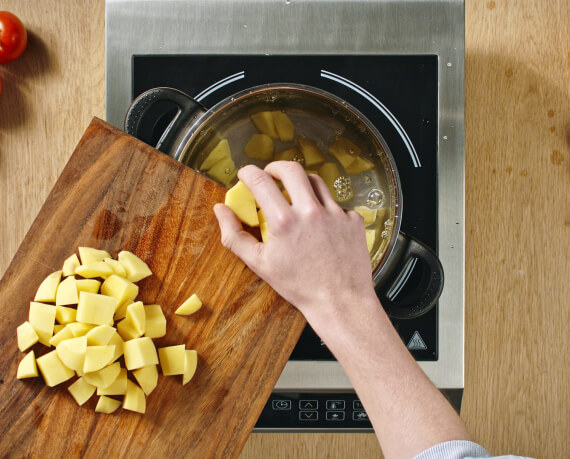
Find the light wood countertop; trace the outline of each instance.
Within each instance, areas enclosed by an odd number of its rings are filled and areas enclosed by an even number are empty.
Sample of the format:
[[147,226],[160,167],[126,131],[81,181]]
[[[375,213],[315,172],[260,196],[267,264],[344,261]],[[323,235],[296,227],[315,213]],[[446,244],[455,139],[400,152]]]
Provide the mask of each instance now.
[[[570,5],[567,0],[466,0],[466,357],[465,390],[462,417],[477,440],[494,454],[512,453],[543,458],[570,457],[570,401],[568,332],[570,297],[570,57],[569,43]],[[4,272],[92,116],[104,117],[104,58],[105,54],[104,1],[5,0],[0,9],[11,11],[22,19],[29,31],[29,48],[19,60],[0,67],[3,89],[0,99],[0,271]],[[243,458],[381,457],[380,449],[373,434],[252,434],[242,454]]]

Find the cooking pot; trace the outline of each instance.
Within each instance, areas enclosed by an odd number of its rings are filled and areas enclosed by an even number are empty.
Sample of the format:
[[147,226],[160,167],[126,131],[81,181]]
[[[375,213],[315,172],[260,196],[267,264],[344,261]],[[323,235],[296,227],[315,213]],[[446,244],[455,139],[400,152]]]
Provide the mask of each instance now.
[[[149,90],[137,97],[129,108],[125,121],[125,132],[149,143],[148,131],[161,124],[166,109],[176,108],[171,121],[160,128],[161,134],[154,147],[186,165],[204,173],[229,187],[236,181],[236,170],[247,164],[255,164],[262,167],[274,157],[273,152],[289,151],[291,159],[304,163],[307,170],[324,176],[334,197],[344,209],[356,209],[373,221],[367,231],[375,288],[382,305],[391,317],[403,319],[419,317],[432,309],[441,294],[444,279],[442,266],[436,254],[424,244],[400,231],[403,200],[400,181],[395,162],[387,144],[374,125],[355,108],[336,96],[320,89],[303,85],[285,83],[258,86],[236,93],[208,109],[184,93],[175,89],[162,87]],[[283,113],[293,126],[294,135],[281,135],[281,131],[267,132],[267,119],[278,118],[272,113]],[[231,157],[216,173],[207,158],[220,153],[220,146],[223,141]],[[262,157],[247,147],[255,136],[269,144],[271,157]],[[406,295],[397,295],[418,259],[421,273],[414,276],[414,289],[406,288]],[[307,146],[317,149],[322,158],[316,161]],[[323,159],[328,166],[322,166]]]

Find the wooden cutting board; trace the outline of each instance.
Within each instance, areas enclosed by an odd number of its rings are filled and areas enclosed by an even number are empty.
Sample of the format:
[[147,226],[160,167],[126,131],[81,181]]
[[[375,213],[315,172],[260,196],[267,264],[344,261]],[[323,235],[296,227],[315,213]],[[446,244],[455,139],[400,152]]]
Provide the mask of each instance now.
[[[220,244],[219,229],[212,208],[215,202],[223,202],[225,189],[149,146],[98,119],[93,119],[12,261],[0,284],[0,433],[0,452],[1,456],[96,457],[236,457],[241,450],[296,343],[305,323],[303,316]],[[130,250],[147,262],[154,274],[138,283],[144,304],[160,304],[167,319],[167,336],[154,340],[157,347],[184,343],[188,349],[197,349],[199,356],[197,375],[184,387],[180,376],[159,376],[158,386],[147,399],[147,409],[144,415],[120,409],[113,415],[95,414],[96,394],[83,406],[79,407],[66,389],[73,380],[50,388],[39,378],[16,380],[17,366],[23,355],[17,347],[16,327],[28,319],[29,304],[42,280],[50,273],[61,268],[63,261],[81,245],[108,250],[115,258],[119,250]],[[205,305],[192,316],[176,316],[173,311],[192,293],[197,293]],[[47,347],[35,345],[36,355],[46,353]]]

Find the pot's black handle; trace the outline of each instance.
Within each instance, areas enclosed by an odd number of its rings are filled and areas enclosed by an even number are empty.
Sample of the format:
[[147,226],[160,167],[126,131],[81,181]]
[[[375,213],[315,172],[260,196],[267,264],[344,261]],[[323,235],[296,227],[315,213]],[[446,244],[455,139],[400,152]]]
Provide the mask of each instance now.
[[[434,307],[442,292],[444,281],[444,274],[442,265],[438,257],[429,247],[412,237],[399,233],[394,249],[389,259],[394,260],[387,268],[386,272],[382,272],[376,286],[376,292],[384,308],[390,317],[400,319],[410,319],[418,317],[426,313]],[[422,268],[420,281],[414,290],[412,295],[407,295],[404,299],[398,300],[398,293],[405,283],[418,261],[421,261],[419,268]]]
[[167,101],[173,103],[177,108],[177,112],[172,120],[161,136],[155,148],[162,152],[174,157],[178,159],[180,149],[176,148],[176,141],[185,126],[189,126],[203,115],[207,109],[199,103],[183,92],[170,87],[158,87],[149,90],[143,93],[136,98],[131,105],[126,115],[125,122],[125,132],[140,139],[147,133],[141,132],[142,122],[149,111],[156,104],[161,101]]

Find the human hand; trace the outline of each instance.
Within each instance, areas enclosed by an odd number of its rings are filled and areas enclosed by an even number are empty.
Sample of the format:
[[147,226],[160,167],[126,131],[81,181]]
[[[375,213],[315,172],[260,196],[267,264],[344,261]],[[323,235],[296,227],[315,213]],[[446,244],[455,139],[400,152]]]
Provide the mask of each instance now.
[[[264,214],[268,225],[268,240],[263,244],[246,232],[233,212],[223,204],[216,204],[214,210],[220,226],[223,245],[239,257],[259,276],[267,282],[283,297],[298,308],[311,323],[313,318],[327,314],[336,314],[338,309],[357,302],[364,297],[375,297],[370,259],[366,243],[363,219],[354,211],[344,211],[334,200],[326,184],[318,175],[307,175],[299,163],[288,161],[277,161],[267,165],[264,171],[251,164],[240,169],[238,176],[251,191]],[[291,205],[287,202],[274,180],[280,180],[291,198]]]

